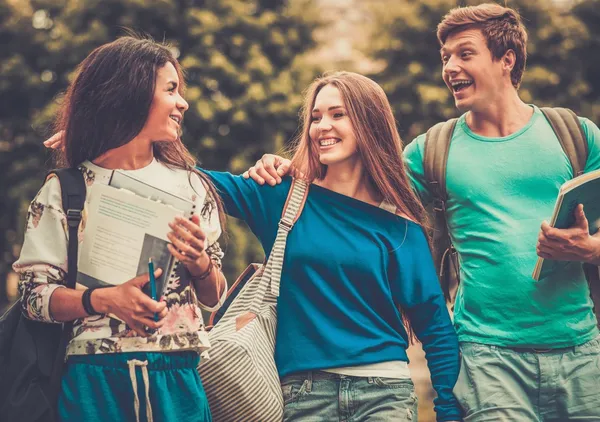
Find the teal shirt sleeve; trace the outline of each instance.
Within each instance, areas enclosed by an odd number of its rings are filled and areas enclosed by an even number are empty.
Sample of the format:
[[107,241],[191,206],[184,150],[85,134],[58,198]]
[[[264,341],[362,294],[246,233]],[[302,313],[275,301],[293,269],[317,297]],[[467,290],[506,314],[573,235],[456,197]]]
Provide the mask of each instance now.
[[424,176],[423,156],[425,139],[425,134],[421,134],[405,147],[403,153],[403,157],[407,170],[408,175],[414,190],[416,192],[424,206],[431,202],[432,198],[431,194],[427,188],[427,183]]
[[588,119],[579,117],[579,119],[588,142],[588,157],[584,173],[600,169],[600,128]]
[[404,244],[396,252],[395,265],[392,269],[390,280],[397,280],[392,285],[392,290],[395,300],[405,312],[417,337],[422,343],[426,356],[433,386],[439,396],[434,401],[438,421],[452,421],[461,419],[461,409],[452,392],[459,375],[460,364],[458,339],[452,324],[450,317],[436,273],[426,237],[421,227],[410,223]]

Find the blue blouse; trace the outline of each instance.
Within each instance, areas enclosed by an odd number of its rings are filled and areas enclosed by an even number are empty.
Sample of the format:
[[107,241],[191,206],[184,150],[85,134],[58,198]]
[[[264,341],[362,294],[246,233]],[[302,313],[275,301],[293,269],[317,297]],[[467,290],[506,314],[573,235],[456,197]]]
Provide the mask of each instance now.
[[[458,343],[435,271],[425,234],[419,225],[375,206],[315,185],[311,185],[303,212],[288,237],[284,259],[278,308],[278,320],[275,359],[281,377],[293,372],[362,365],[397,360],[407,361],[408,339],[397,304],[405,311],[426,353],[433,384],[439,396],[434,402],[439,421],[460,420],[460,408],[452,393],[459,371],[459,354]],[[207,172],[221,195],[228,214],[245,221],[261,243],[267,256],[273,247],[281,214],[291,183],[289,176],[278,186],[259,185],[242,177],[220,172]]]

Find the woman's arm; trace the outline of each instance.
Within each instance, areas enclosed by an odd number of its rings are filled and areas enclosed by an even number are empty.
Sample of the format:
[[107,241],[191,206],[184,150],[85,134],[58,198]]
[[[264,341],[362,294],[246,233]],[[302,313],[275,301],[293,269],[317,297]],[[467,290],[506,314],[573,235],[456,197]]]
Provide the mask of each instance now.
[[184,264],[192,276],[192,280],[200,306],[209,311],[218,309],[226,297],[227,285],[225,277],[221,270],[221,261],[223,254],[217,241],[215,241],[209,246],[206,233],[200,226],[200,219],[199,215],[194,215],[191,221],[184,218],[177,218],[169,227],[173,230],[168,235],[169,240],[173,243],[168,245],[170,253],[177,259]]
[[[68,238],[66,217],[62,208],[62,201],[60,185],[57,177],[53,176],[48,179],[29,206],[27,218],[27,225],[19,259],[14,263],[13,268],[20,276],[19,287],[23,315],[30,319],[45,322],[54,323],[85,316],[83,309],[74,305],[72,311],[67,310],[69,304],[81,299],[82,293],[74,291],[63,293],[58,290],[66,290],[67,262],[67,246]],[[52,298],[56,303],[51,307]]]
[[[67,253],[68,235],[66,219],[62,206],[60,184],[57,178],[53,176],[46,182],[30,205],[27,220],[27,229],[19,258],[12,268],[20,275],[19,288],[21,295],[22,312],[27,318],[50,323],[57,323],[87,317],[82,304],[82,290],[66,289],[67,267]],[[145,274],[119,286],[94,290],[91,296],[91,304],[98,313],[113,313],[141,335],[147,335],[144,326],[156,328],[162,324],[153,321],[152,316],[156,311],[161,319],[166,315],[166,304],[153,301],[140,290],[149,277]]]
[[426,356],[433,386],[439,396],[434,401],[438,421],[452,421],[461,419],[461,409],[452,391],[458,378],[460,365],[458,339],[453,327],[436,274],[426,238],[421,228],[416,225],[409,225],[405,243],[396,252],[397,267],[395,277],[398,282],[395,287],[395,295],[406,314],[417,337],[422,343]]
[[266,233],[276,228],[276,222],[279,221],[291,182],[291,178],[285,178],[283,183],[275,187],[258,185],[254,181],[245,179],[241,176],[236,176],[226,172],[207,171],[200,169],[211,179],[221,197],[227,214],[246,222],[252,231],[260,238]]

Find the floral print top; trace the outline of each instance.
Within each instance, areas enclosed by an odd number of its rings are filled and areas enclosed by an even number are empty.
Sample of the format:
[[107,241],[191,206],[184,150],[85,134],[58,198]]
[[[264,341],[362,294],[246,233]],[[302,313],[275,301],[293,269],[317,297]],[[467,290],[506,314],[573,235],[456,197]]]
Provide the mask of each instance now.
[[[224,300],[227,292],[222,293],[218,304],[211,308],[199,302],[189,274],[183,265],[178,265],[177,270],[166,286],[164,294],[168,307],[168,311],[164,325],[149,337],[140,337],[122,321],[108,315],[91,316],[74,321],[73,334],[67,350],[67,355],[73,355],[143,351],[169,351],[194,350],[201,352],[210,348],[200,308],[210,311],[218,309]],[[68,229],[62,205],[60,185],[57,176],[50,176],[29,207],[24,243],[19,258],[13,265],[13,269],[20,275],[19,290],[21,294],[22,312],[30,319],[52,323],[57,322],[51,314],[49,305],[51,296],[56,289],[66,288]],[[207,236],[207,251],[216,268],[221,268],[222,252],[218,242],[221,231],[216,204],[197,175],[180,169],[171,169],[154,159],[147,167],[125,172],[131,176],[195,202],[200,213],[201,225]],[[80,167],[85,179],[88,190],[95,183],[108,184],[113,170],[102,168],[86,161]],[[83,217],[79,229],[79,245],[85,236],[87,213],[84,205]],[[78,284],[77,289],[86,289]],[[88,206],[89,194],[85,201]]]

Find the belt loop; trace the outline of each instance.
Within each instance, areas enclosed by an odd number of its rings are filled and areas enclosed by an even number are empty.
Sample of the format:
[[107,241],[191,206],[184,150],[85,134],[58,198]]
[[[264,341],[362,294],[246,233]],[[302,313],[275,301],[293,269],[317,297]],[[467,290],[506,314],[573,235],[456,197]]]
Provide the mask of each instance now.
[[313,377],[313,371],[308,371],[307,375],[306,390],[307,393],[310,393],[312,389]]

